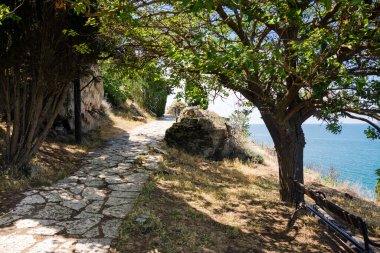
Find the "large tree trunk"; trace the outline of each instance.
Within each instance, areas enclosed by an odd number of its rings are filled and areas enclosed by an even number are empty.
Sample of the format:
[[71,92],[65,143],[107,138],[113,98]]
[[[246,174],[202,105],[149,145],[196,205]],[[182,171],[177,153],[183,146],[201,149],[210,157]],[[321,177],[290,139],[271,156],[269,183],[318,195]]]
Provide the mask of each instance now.
[[284,123],[283,122],[279,123],[273,117],[263,116],[264,121],[272,137],[275,147],[277,153],[279,168],[280,197],[282,201],[290,203],[298,203],[303,200],[303,194],[297,191],[294,186],[293,179],[303,183],[304,179],[303,170],[303,155],[305,143],[304,133],[301,126],[302,122],[293,118]]

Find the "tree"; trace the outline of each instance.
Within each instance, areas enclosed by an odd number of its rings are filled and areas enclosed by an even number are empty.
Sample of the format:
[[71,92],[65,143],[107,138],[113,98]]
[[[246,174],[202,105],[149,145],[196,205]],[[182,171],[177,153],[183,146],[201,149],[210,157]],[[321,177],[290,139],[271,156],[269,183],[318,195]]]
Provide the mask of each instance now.
[[280,181],[280,199],[287,202],[300,202],[303,198],[303,194],[297,192],[291,179],[303,182],[303,153],[305,141],[302,125],[309,117],[314,116],[327,122],[327,128],[336,133],[340,131],[339,118],[348,117],[361,120],[371,125],[366,132],[370,138],[380,138],[379,122],[380,118],[379,45],[380,35],[379,22],[380,2],[342,0],[306,1],[290,0],[268,1],[188,0],[167,2],[137,11],[136,22],[125,26],[125,34],[135,38],[131,44],[136,44],[144,55],[161,57],[161,61],[169,67],[171,76],[175,79],[183,77],[185,72],[203,76],[214,76],[217,80],[213,87],[218,90],[222,87],[237,91],[258,108],[274,142],[278,157]]
[[94,35],[97,31],[80,12],[74,13],[72,8],[60,1],[25,0],[27,1],[6,1],[0,7],[0,20],[0,100],[2,105],[0,109],[5,113],[6,130],[5,139],[5,156],[1,169],[8,172],[14,172],[26,165],[38,150],[49,131],[60,109],[67,94],[68,88],[80,69],[84,72],[85,66],[97,60],[90,48],[96,44],[95,36],[89,36]]

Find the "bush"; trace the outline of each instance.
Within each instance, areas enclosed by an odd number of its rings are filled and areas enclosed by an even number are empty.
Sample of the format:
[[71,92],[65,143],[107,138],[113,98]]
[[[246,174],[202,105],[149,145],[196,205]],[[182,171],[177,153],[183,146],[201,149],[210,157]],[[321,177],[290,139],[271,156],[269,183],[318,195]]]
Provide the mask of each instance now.
[[245,140],[250,135],[249,130],[249,114],[252,112],[249,110],[242,109],[244,110],[236,110],[230,115],[228,124],[231,126],[234,133],[233,133],[237,138],[239,140]]
[[105,95],[107,99],[114,107],[119,108],[123,106],[127,98],[128,98],[152,112],[158,117],[162,116],[165,112],[166,101],[168,93],[167,85],[164,79],[159,77],[159,73],[155,70],[140,73],[140,74],[129,75],[128,70],[114,64],[110,59],[102,63],[101,67],[104,83]]
[[116,108],[118,108],[122,107],[128,96],[128,93],[123,89],[123,85],[121,81],[119,80],[114,80],[111,76],[106,73],[103,77],[104,90],[106,99],[110,104]]

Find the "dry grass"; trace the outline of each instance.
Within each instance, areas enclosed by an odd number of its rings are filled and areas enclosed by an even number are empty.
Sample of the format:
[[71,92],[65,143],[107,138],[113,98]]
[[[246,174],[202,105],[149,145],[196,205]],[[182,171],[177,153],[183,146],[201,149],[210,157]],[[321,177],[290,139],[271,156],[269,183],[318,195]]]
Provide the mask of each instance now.
[[[121,238],[116,247],[121,252],[252,252],[338,252],[343,250],[340,245],[327,234],[325,229],[317,224],[314,218],[306,216],[296,221],[297,229],[287,231],[286,225],[294,208],[283,203],[279,202],[278,187],[278,179],[274,157],[266,156],[266,165],[243,164],[238,161],[211,162],[198,157],[190,156],[176,150],[168,149],[169,155],[163,163],[163,170],[152,178],[151,182],[147,185],[132,213],[126,220],[121,233]],[[136,218],[146,214],[151,219],[145,224],[136,222]],[[262,151],[265,156],[269,154]],[[364,213],[365,218],[368,213]]]

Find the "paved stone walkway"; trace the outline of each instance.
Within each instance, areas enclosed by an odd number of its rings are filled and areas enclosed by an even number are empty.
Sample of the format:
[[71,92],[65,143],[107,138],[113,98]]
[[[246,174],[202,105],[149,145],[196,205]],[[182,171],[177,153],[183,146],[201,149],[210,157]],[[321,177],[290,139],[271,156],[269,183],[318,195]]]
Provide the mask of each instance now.
[[144,184],[152,173],[157,169],[161,155],[150,151],[162,139],[165,131],[174,122],[169,120],[160,120],[151,122],[133,129],[129,134],[115,140],[108,142],[105,148],[92,152],[86,157],[82,168],[71,176],[59,181],[51,187],[43,187],[30,191],[24,192],[25,198],[11,211],[0,218],[0,253],[11,253],[26,252],[30,253],[51,252],[63,253],[68,252],[108,252],[113,239],[118,237],[122,220],[130,211]]

